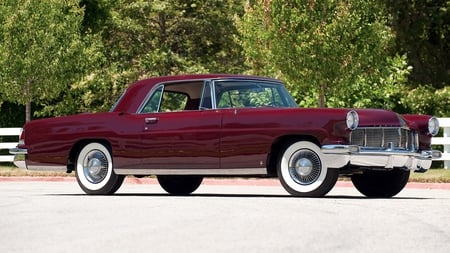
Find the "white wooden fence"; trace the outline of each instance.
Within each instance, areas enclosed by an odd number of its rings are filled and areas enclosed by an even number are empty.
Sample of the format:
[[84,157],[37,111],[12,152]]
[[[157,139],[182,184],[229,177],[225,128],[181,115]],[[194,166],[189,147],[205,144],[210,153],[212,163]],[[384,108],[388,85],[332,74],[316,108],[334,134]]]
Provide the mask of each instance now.
[[[17,141],[15,142],[6,142],[0,143],[0,150],[14,148],[18,143],[19,137],[21,133],[22,129],[23,128],[0,128],[0,137],[5,136],[17,136]],[[0,155],[0,162],[13,162],[14,158],[14,156],[12,155]]]
[[432,145],[443,145],[443,150],[442,157],[439,159],[434,159],[444,161],[444,168],[446,169],[450,169],[450,118],[438,118],[439,124],[440,127],[443,128],[443,137],[433,137],[432,140]]
[[[443,137],[432,137],[432,145],[443,145],[443,149],[442,158],[434,160],[440,161],[444,161],[444,169],[450,169],[450,118],[438,118],[440,126],[443,130]],[[21,133],[22,129],[20,128],[0,128],[0,136],[17,136],[17,141]],[[0,149],[7,149],[15,147],[17,144],[17,142],[6,142],[7,143],[0,143]],[[12,155],[0,155],[0,162],[12,162],[14,158]]]

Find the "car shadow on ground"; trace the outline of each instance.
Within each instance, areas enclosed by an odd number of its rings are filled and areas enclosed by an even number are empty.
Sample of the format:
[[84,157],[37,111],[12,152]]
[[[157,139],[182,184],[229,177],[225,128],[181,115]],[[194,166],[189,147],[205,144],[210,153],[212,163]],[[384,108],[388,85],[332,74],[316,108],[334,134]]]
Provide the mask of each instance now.
[[185,198],[183,199],[191,198],[195,199],[196,198],[263,198],[296,199],[359,199],[363,200],[386,199],[391,199],[392,201],[399,200],[422,200],[437,199],[435,198],[411,197],[403,197],[381,198],[370,198],[363,196],[337,195],[328,195],[321,197],[300,197],[288,195],[274,194],[240,194],[232,193],[234,194],[222,193],[195,193],[188,195],[176,196],[178,195],[172,195],[165,193],[116,193],[112,195],[98,195],[76,194],[45,194],[51,196],[78,197],[103,197],[107,198],[120,197],[147,197],[170,198]]

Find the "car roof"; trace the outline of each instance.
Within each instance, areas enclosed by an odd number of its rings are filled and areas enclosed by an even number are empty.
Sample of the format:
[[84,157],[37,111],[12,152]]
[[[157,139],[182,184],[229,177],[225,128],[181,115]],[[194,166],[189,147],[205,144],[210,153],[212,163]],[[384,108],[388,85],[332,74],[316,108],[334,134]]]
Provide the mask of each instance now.
[[181,81],[185,82],[194,81],[201,81],[211,79],[234,79],[257,80],[275,82],[281,83],[281,81],[276,79],[258,76],[247,75],[229,74],[190,74],[188,75],[179,75],[169,76],[153,77],[145,79],[140,80],[130,85],[127,89],[125,93],[120,100],[116,105],[113,110],[117,112],[127,112],[132,113],[136,111],[140,104],[151,89],[155,86],[162,83],[167,83]]
[[153,77],[141,80],[134,83],[129,86],[149,85],[153,85],[164,82],[179,81],[199,80],[212,79],[218,79],[222,78],[233,79],[247,79],[251,80],[252,79],[272,81],[280,82],[279,80],[271,78],[265,77],[248,75],[230,74],[191,74],[187,75],[179,75],[169,76]]

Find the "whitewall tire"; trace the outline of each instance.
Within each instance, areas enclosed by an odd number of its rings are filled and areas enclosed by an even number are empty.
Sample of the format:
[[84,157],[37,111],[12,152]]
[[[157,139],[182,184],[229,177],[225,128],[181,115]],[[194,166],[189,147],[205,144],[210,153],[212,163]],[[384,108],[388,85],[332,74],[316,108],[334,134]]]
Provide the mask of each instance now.
[[327,168],[320,148],[314,143],[306,141],[297,141],[299,142],[288,143],[284,148],[278,160],[277,172],[281,183],[286,190],[291,194],[295,196],[308,197],[321,197],[328,193],[334,186],[338,178],[338,169],[333,169]]
[[81,149],[76,160],[76,175],[77,181],[82,190],[88,194],[100,194],[105,195],[112,194],[119,189],[124,179],[124,175],[116,175],[113,170],[113,162],[110,150],[102,144],[98,143],[89,143]]

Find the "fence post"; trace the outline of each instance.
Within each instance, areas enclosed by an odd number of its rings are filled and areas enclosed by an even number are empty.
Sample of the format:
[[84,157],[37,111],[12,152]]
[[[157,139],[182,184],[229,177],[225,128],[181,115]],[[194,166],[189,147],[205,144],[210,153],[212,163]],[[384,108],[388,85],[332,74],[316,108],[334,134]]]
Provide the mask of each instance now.
[[442,157],[438,159],[435,159],[435,161],[444,161],[444,168],[446,169],[450,169],[450,118],[438,118],[439,124],[440,127],[443,128],[443,137],[433,137],[431,143],[433,145],[441,145],[443,146],[443,150]]
[[[443,134],[444,139],[450,139],[450,118],[447,118],[446,127],[444,127]],[[444,147],[443,152],[444,150],[444,156],[448,157],[445,159],[449,159],[448,156],[450,156],[450,143],[449,145],[448,143],[443,145]],[[445,160],[444,163],[444,168],[446,169],[450,169],[450,160]]]

